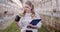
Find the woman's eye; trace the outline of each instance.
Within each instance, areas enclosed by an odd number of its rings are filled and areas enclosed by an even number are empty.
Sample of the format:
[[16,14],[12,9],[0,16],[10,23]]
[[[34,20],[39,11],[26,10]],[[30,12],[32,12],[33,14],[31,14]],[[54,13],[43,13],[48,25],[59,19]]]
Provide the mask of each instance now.
[[28,8],[30,7],[25,7]]

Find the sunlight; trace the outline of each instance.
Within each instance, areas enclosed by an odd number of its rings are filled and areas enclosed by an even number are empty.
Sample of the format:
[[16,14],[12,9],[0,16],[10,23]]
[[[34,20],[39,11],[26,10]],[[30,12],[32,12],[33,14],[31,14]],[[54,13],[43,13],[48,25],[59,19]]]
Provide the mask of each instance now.
[[23,8],[22,3],[21,4],[20,0],[11,0],[19,6],[19,7]]

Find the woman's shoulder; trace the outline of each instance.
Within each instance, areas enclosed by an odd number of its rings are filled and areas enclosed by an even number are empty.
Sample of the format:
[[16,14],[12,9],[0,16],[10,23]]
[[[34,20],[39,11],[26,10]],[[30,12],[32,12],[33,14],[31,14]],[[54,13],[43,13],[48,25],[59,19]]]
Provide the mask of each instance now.
[[35,13],[35,18],[40,19],[41,19],[39,14],[37,13]]
[[40,15],[37,13],[35,13],[35,15]]

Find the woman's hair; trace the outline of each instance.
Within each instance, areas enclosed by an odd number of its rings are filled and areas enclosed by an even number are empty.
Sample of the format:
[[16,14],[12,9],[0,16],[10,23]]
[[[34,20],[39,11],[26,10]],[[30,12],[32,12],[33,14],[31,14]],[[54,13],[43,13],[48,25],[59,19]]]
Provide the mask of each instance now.
[[[31,11],[32,15],[35,15],[34,9],[34,5],[29,1],[28,0],[25,4],[29,5],[31,7]],[[24,9],[23,15],[25,15],[26,11]]]

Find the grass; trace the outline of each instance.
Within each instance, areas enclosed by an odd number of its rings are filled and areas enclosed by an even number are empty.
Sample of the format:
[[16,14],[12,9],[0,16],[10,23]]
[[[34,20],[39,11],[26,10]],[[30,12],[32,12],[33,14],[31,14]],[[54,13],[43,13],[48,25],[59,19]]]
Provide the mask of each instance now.
[[[4,30],[2,31],[5,32],[19,32],[19,30],[16,24],[14,23],[16,22],[13,23],[8,27]],[[39,32],[47,32],[47,29],[46,31],[45,27],[42,26],[39,30]]]
[[16,22],[13,23],[4,30],[2,31],[5,32],[19,32],[19,30],[16,24],[14,23]]

